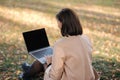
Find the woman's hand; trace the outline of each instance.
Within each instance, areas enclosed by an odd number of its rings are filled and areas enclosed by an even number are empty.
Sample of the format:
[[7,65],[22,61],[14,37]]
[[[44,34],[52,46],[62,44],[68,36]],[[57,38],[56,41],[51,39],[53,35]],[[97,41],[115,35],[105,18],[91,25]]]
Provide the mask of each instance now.
[[51,64],[52,62],[52,56],[45,56],[47,65]]

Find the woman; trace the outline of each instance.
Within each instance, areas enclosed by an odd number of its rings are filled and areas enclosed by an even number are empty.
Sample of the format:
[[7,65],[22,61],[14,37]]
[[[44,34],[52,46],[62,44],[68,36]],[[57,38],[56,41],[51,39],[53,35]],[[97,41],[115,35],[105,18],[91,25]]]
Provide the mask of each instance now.
[[[53,56],[51,61],[52,65],[49,67],[47,69],[45,73],[44,80],[95,80],[95,75],[92,66],[91,53],[92,55],[92,46],[90,41],[83,33],[82,27],[78,18],[75,13],[71,9],[67,8],[63,9],[56,15],[56,17],[58,23],[58,27],[60,28],[63,38],[62,38],[56,42],[53,48]],[[47,64],[50,64],[50,60],[51,59],[47,58]]]
[[[92,65],[92,58],[91,60],[92,53],[92,46],[90,41],[87,36],[83,35],[83,32],[82,27],[79,20],[78,16],[76,15],[74,11],[68,8],[64,8],[58,13],[57,13],[56,17],[59,29],[61,30],[61,33],[63,37],[57,41],[54,45],[53,50],[53,56],[51,57],[46,57],[47,61],[46,67],[47,66],[50,64],[52,64],[45,70],[44,80],[97,80],[95,73],[96,73],[93,68]],[[39,63],[39,62],[36,64],[35,63],[32,65],[39,65],[37,68],[39,70],[34,70],[35,68],[33,68],[29,69],[37,72],[35,73],[42,71],[39,67],[40,67]],[[30,74],[30,71],[29,72]]]

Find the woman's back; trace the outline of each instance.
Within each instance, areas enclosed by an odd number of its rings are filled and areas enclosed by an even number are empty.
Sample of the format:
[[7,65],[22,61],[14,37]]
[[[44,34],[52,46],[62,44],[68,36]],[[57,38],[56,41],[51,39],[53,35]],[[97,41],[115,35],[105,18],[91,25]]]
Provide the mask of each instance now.
[[[62,79],[60,80],[94,80],[93,77],[94,79],[94,74],[93,72],[91,62],[92,64],[91,59],[91,53],[92,49],[91,44],[89,41],[89,40],[86,36],[82,35],[83,36],[78,35],[80,36],[73,36],[65,37],[61,40],[57,42],[59,47],[62,49],[63,49],[64,54],[65,58],[64,67],[64,71],[62,77]],[[62,56],[62,53],[61,54]]]

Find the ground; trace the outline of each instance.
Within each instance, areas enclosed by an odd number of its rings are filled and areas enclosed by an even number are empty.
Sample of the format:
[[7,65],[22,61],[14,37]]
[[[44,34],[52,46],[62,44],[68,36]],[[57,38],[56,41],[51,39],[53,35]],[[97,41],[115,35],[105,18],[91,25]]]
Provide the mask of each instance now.
[[118,0],[90,0],[92,1],[86,0],[35,0],[0,0],[0,80],[17,80],[17,76],[21,73],[21,69],[20,64],[24,62],[32,63],[34,60],[31,56],[27,54],[27,51],[23,40],[22,33],[22,32],[30,30],[32,30],[44,27],[46,28],[48,36],[51,46],[53,45],[55,41],[61,37],[59,30],[57,27],[56,19],[55,18],[55,14],[61,9],[65,7],[68,7],[74,9],[79,17],[82,25],[83,26],[84,34],[88,35],[91,40],[93,44],[93,65],[96,69],[101,75],[101,80],[119,80],[120,78],[120,13],[120,1]]

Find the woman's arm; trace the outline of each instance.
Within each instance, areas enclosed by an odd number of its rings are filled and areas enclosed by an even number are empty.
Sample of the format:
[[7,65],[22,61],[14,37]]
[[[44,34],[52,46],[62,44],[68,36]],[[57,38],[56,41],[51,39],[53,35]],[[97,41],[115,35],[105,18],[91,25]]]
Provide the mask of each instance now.
[[48,75],[49,77],[50,78],[46,80],[60,80],[61,79],[64,68],[64,64],[65,56],[63,51],[60,47],[56,46],[53,48],[53,52],[52,63],[50,71]]

